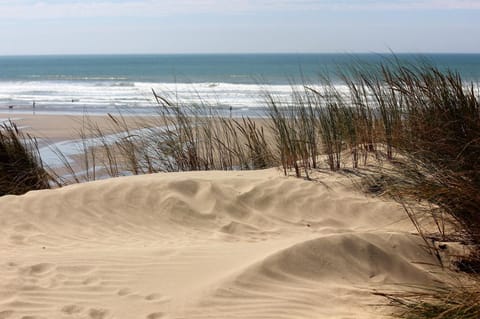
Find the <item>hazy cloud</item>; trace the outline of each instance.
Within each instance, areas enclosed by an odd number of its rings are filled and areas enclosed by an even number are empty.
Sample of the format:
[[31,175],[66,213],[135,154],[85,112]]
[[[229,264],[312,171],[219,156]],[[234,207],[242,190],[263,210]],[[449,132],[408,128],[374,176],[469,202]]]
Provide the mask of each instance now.
[[0,54],[154,53],[245,52],[380,52],[390,49],[399,52],[480,52],[478,41],[471,40],[480,32],[478,20],[480,0],[0,0]]
[[333,10],[367,10],[441,10],[464,9],[480,9],[480,0],[365,0],[264,0],[137,0],[98,0],[94,1],[88,0],[81,1],[75,0],[42,0],[0,0],[0,18],[10,18],[33,19],[80,17],[107,17],[140,16],[151,17],[174,14],[209,13],[272,12],[286,10],[290,11]]

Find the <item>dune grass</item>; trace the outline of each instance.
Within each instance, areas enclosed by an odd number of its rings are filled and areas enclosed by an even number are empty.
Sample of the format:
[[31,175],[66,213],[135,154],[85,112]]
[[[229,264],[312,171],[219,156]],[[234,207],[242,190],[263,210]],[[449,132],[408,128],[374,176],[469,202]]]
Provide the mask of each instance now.
[[[266,132],[268,128],[263,120],[248,118],[235,119],[222,116],[218,109],[203,103],[193,104],[168,98],[153,91],[157,102],[156,109],[157,115],[149,117],[130,117],[127,121],[124,115],[108,115],[108,129],[102,129],[92,121],[86,119],[78,138],[83,141],[81,159],[74,168],[67,158],[62,158],[74,182],[109,177],[166,172],[210,170],[233,170],[256,169],[279,166],[267,139]],[[90,143],[93,138],[96,143]]]
[[395,312],[394,317],[409,319],[473,319],[480,318],[480,292],[477,279],[472,279],[475,284],[466,286],[458,284],[458,285],[439,288],[432,287],[409,293],[380,293],[376,294],[388,299],[393,306],[400,310]]
[[7,122],[0,125],[0,196],[7,195],[20,195],[32,190],[37,190],[49,188],[57,182],[47,171],[43,166],[38,153],[38,145],[36,139],[20,132],[15,124],[11,122]]
[[[386,295],[394,304],[404,310],[399,316],[405,318],[480,318],[480,302],[478,288],[480,257],[480,165],[480,108],[479,97],[472,84],[467,84],[462,81],[459,75],[453,72],[441,72],[433,67],[424,65],[419,67],[389,66],[382,66],[381,85],[369,86],[375,90],[382,88],[388,97],[375,97],[380,107],[381,120],[385,129],[384,141],[388,147],[386,156],[393,168],[387,171],[383,170],[384,178],[384,186],[392,196],[404,206],[406,212],[429,247],[432,253],[441,256],[434,243],[439,240],[459,240],[470,247],[471,255],[459,256],[454,265],[446,265],[471,274],[470,281],[471,285],[463,286],[449,285],[443,290],[430,288],[422,292],[409,295]],[[433,232],[424,222],[426,213],[434,223],[438,232]],[[389,101],[385,112],[381,106],[380,100]],[[386,127],[395,127],[393,135]],[[417,204],[422,202],[428,204],[427,209],[422,205]],[[394,150],[398,155],[392,162]]]

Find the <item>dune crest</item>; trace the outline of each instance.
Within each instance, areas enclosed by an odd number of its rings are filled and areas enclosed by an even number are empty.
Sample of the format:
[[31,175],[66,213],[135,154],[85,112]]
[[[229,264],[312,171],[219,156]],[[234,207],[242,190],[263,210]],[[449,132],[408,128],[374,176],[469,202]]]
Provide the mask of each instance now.
[[367,197],[354,191],[349,180],[336,175],[324,176],[321,183],[285,177],[276,169],[260,171],[240,172],[196,172],[160,174],[112,179],[71,186],[62,189],[32,192],[22,196],[8,196],[0,198],[0,245],[3,257],[0,266],[0,318],[87,318],[92,319],[125,318],[378,318],[384,317],[389,310],[372,306],[381,301],[370,292],[384,284],[428,284],[435,279],[422,265],[435,262],[420,246],[420,239],[410,233],[414,231],[398,205]]

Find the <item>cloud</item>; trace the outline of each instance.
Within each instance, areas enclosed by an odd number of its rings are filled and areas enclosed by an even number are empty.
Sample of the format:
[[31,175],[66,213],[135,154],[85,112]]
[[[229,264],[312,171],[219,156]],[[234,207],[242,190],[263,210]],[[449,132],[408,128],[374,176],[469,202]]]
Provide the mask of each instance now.
[[281,7],[293,9],[314,9],[347,10],[404,10],[427,9],[441,10],[460,9],[480,9],[480,0],[316,0],[299,0],[295,1],[283,0],[265,0],[261,3],[268,3],[273,7]]
[[44,19],[82,17],[159,17],[174,14],[209,13],[227,13],[297,11],[328,10],[368,11],[377,10],[433,10],[480,9],[480,0],[362,0],[246,0],[104,0],[93,1],[89,0],[8,0],[0,0],[0,18],[23,19]]

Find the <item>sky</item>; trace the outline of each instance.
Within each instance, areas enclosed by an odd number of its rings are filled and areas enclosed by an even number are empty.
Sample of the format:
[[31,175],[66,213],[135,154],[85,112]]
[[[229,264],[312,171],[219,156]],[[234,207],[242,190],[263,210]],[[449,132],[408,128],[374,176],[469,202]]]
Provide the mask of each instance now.
[[328,53],[385,52],[392,51],[397,53],[408,52],[480,53],[480,0],[237,0],[11,0],[0,0],[0,55],[75,54],[191,53],[266,53],[281,52],[298,53],[323,52]]

